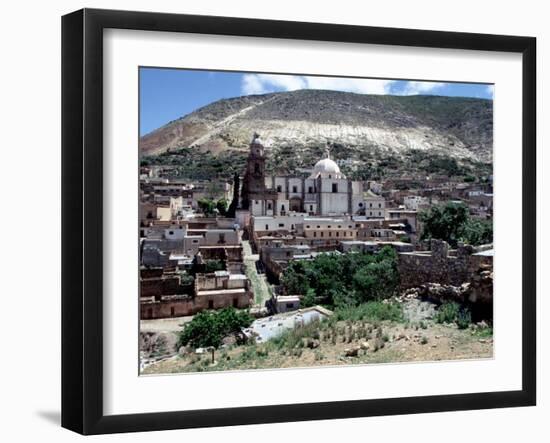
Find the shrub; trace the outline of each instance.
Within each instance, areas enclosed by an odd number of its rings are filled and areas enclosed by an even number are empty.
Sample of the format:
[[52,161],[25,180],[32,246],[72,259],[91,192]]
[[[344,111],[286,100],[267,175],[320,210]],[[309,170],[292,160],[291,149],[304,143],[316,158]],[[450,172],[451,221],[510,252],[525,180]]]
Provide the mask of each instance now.
[[455,322],[458,316],[460,308],[457,302],[444,302],[439,308],[436,315],[436,321],[439,323],[451,323]]
[[422,336],[421,340],[420,341],[421,344],[424,345],[428,343],[428,338],[426,336]]
[[468,328],[471,323],[471,315],[470,311],[466,308],[461,308],[458,303],[454,302],[446,302],[440,306],[436,315],[436,321],[439,323],[456,323],[459,329],[464,329]]
[[471,314],[469,310],[467,309],[462,309],[458,314],[456,321],[456,323],[459,329],[464,329],[468,328],[471,323]]

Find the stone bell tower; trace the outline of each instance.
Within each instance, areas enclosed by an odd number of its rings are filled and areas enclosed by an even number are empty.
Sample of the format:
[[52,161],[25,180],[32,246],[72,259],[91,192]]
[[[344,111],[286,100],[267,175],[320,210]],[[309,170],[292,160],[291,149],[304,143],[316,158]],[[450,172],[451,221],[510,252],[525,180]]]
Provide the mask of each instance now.
[[250,201],[254,199],[264,199],[267,191],[265,184],[265,150],[259,134],[255,132],[251,141],[249,154],[247,160],[242,189],[242,209],[249,209]]

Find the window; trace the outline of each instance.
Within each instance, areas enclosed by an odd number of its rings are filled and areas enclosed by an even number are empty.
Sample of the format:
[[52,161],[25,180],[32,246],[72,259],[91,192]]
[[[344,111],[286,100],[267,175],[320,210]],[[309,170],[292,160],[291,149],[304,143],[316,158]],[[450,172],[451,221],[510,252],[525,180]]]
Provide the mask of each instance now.
[[332,235],[332,233],[330,230],[329,232],[329,237],[333,236]]
[[282,188],[281,185],[277,185],[276,189],[278,193],[282,192]]
[[360,201],[358,205],[361,209],[363,207],[363,203],[361,202]]
[[254,166],[254,171],[256,174],[260,173],[260,167],[259,163],[255,163]]
[[372,203],[369,203],[369,207],[372,208]]
[[272,204],[270,201],[267,206],[267,209],[270,210],[272,209]]
[[320,234],[321,234],[321,237],[324,237],[324,233],[322,230]]
[[265,230],[268,231],[269,230],[269,226],[267,223],[265,226]]
[[198,239],[194,239],[193,238],[192,243],[196,244],[199,243]]
[[293,303],[286,303],[286,308],[291,309],[295,306],[294,305]]
[[283,228],[284,227],[284,223],[280,223],[279,222],[278,227]]
[[333,193],[337,193],[338,191],[338,187],[337,183],[332,183],[332,191]]
[[315,238],[316,236],[317,238],[317,232],[315,231],[313,233]]
[[281,206],[281,211],[285,211],[285,206],[283,203]]
[[297,193],[298,192],[297,187],[298,186],[293,186],[292,188],[292,192],[295,193]]
[[169,231],[169,235],[174,235],[174,231]]
[[287,251],[286,254],[287,257],[290,257],[291,256],[291,252],[289,251]]
[[309,229],[310,229],[310,225],[307,225],[306,228]]
[[218,243],[222,243],[220,244],[226,243],[225,238],[225,234],[220,232],[219,237]]
[[212,309],[214,308],[214,304],[213,300],[209,300],[208,303],[208,309]]
[[379,212],[379,216],[382,216],[382,214],[383,213]]
[[331,227],[331,225],[328,225],[327,228],[330,229]]
[[336,232],[336,237],[339,237],[339,231]]
[[308,193],[311,193],[309,194],[313,193],[313,187],[309,186],[311,187],[308,187]]
[[236,308],[238,307],[238,298],[234,298],[233,301],[233,307]]
[[310,205],[310,211],[313,211],[313,205]]
[[382,205],[380,202],[378,206],[380,209],[382,206]]
[[291,230],[294,230],[295,229],[295,225],[293,224],[291,224]]
[[170,314],[172,317],[175,316],[175,309],[176,308],[172,307],[170,309]]

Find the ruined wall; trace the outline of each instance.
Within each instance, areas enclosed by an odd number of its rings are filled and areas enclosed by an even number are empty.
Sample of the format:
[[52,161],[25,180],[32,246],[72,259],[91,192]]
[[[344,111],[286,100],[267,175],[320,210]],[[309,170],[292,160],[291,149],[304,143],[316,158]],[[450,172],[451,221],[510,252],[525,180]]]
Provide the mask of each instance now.
[[439,240],[432,240],[430,244],[431,251],[423,252],[400,253],[398,265],[401,289],[406,289],[420,286],[427,283],[435,283],[458,286],[467,281],[481,268],[492,267],[493,257],[487,256],[472,255],[474,249],[470,246],[459,247],[454,255],[449,255],[449,248],[447,243]]

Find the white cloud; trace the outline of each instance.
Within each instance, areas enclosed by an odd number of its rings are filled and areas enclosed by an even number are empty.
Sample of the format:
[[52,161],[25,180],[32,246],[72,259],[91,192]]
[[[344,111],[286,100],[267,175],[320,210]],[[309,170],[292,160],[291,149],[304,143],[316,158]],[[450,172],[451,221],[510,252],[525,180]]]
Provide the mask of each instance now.
[[403,89],[396,93],[400,95],[416,95],[429,93],[441,88],[445,86],[445,83],[433,82],[408,81],[407,81],[404,85]]
[[300,76],[290,75],[257,74],[245,74],[243,77],[241,87],[243,94],[259,94],[280,91],[291,91],[301,89],[317,89],[334,90],[367,94],[388,94],[394,81],[390,80],[364,79],[333,77]]

